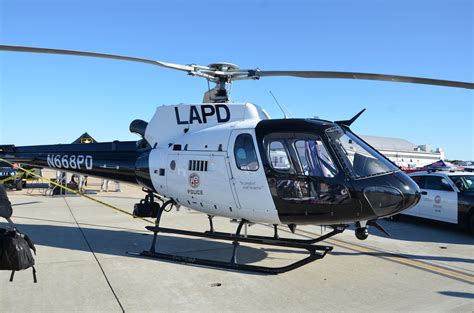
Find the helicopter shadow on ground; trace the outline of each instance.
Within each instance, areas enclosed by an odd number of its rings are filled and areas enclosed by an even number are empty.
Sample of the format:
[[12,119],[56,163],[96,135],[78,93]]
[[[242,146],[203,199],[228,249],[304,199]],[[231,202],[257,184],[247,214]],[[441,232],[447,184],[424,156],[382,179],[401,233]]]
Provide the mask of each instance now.
[[[36,190],[40,191],[46,195],[47,191],[52,191],[53,186],[52,186],[48,183],[27,183],[25,187],[23,188],[28,190],[28,192],[32,192]],[[99,190],[88,189],[86,190],[85,190],[84,194],[89,195],[94,195],[98,194]],[[75,194],[70,192],[66,192],[67,195],[76,196]],[[11,190],[11,192],[15,192],[15,190]],[[50,194],[47,195],[51,196]],[[60,195],[63,196],[65,195]]]
[[[470,258],[453,257],[436,255],[421,255],[398,253],[392,253],[379,250],[375,250],[371,252],[354,251],[350,252],[333,251],[329,253],[332,255],[345,256],[351,256],[368,255],[385,258],[398,257],[428,261],[460,262],[463,263],[474,264],[474,259]],[[445,240],[445,243],[466,244],[474,244],[474,239],[467,233],[462,230],[451,227],[446,230],[440,230],[438,225],[431,225],[434,229],[428,228],[428,231],[442,232],[442,234],[437,236],[443,236],[448,238],[453,237],[451,240]],[[388,225],[396,222],[381,220],[377,221],[387,230],[391,233],[393,239],[432,242],[442,243],[434,238],[428,238],[429,234],[419,234],[415,237],[411,237],[407,239],[403,236],[397,236],[397,233],[390,229]],[[370,227],[370,236],[377,235],[375,236],[388,237],[374,227]],[[418,231],[418,226],[416,224],[407,226],[416,229],[409,230],[411,232],[425,232],[424,228]],[[265,248],[261,250],[268,252],[274,252],[275,250],[271,248]],[[303,254],[307,252],[286,250],[289,253],[299,253]],[[337,246],[337,236],[332,240],[336,241],[328,244],[331,245]],[[405,231],[406,226],[402,226],[401,232]],[[353,230],[356,228],[352,225],[348,230]],[[318,237],[318,234],[314,233],[314,237]],[[289,233],[286,229],[282,232]],[[286,252],[283,250],[279,250],[279,252]],[[306,232],[305,235],[307,235],[311,232]],[[425,237],[425,240],[420,239]]]
[[[399,257],[416,260],[427,261],[459,262],[462,263],[474,264],[474,259],[470,258],[465,258],[445,256],[433,255],[419,255],[403,253],[393,253],[381,251],[363,252],[352,251],[350,252],[332,251],[329,255],[340,256],[347,256],[352,257],[357,256],[368,255],[383,258],[388,258]],[[266,252],[282,252],[298,254],[308,254],[304,251],[292,250],[278,250],[270,248],[263,248],[262,250]],[[331,245],[337,246],[337,242]]]
[[349,256],[368,255],[377,257],[386,258],[400,257],[408,259],[426,261],[433,261],[454,262],[458,262],[463,263],[474,264],[474,260],[471,258],[465,258],[444,256],[418,255],[402,253],[392,253],[379,251],[375,252],[341,252],[331,252],[331,255],[344,256]]
[[[383,258],[389,258],[400,257],[414,260],[429,261],[457,262],[463,263],[474,264],[474,259],[470,258],[451,257],[447,256],[424,255],[420,255],[401,253],[393,253],[380,251],[366,252],[359,252],[355,251],[347,252],[336,251],[332,251],[329,255],[340,256],[346,256],[350,257],[366,255]],[[266,252],[281,252],[299,254],[308,254],[304,251],[290,250],[278,250],[270,248],[263,248],[262,250]],[[337,245],[338,244],[332,244]]]
[[437,293],[447,296],[448,296],[460,298],[470,299],[474,299],[474,294],[472,293],[464,292],[446,291],[441,291]]
[[28,205],[32,204],[41,203],[41,201],[30,201],[30,202],[14,203],[10,204],[13,206],[11,207],[18,206]]
[[[461,244],[474,245],[474,237],[466,230],[462,227],[446,223],[418,218],[409,216],[401,215],[396,221],[380,219],[377,222],[390,234],[392,239],[407,241],[426,242],[430,242],[444,244]],[[369,231],[371,236],[388,237],[374,227],[370,227]]]
[[[41,224],[43,225],[20,224],[16,224],[17,228],[31,237],[38,249],[38,253],[41,253],[41,246],[45,246],[66,249],[90,252],[90,249],[82,234],[82,230],[94,253],[98,253],[115,256],[128,256],[127,252],[139,252],[150,249],[153,235],[129,229],[119,228],[113,228],[105,229],[98,225],[81,225],[81,229],[73,226],[64,226]],[[156,247],[158,252],[166,253],[198,258],[203,258],[221,261],[229,261],[232,255],[232,246],[231,242],[222,242],[184,237],[164,235],[159,234]],[[267,258],[268,254],[261,249],[244,245],[240,245],[238,249],[238,263],[245,264],[258,262]]]

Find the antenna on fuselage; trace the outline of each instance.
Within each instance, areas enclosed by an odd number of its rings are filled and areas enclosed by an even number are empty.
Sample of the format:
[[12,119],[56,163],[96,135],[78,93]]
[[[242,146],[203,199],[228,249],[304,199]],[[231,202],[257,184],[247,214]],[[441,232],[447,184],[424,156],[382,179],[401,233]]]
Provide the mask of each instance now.
[[287,119],[288,117],[285,111],[276,98],[272,92],[273,91],[269,91],[269,92],[277,104],[280,109],[284,115],[284,119]]

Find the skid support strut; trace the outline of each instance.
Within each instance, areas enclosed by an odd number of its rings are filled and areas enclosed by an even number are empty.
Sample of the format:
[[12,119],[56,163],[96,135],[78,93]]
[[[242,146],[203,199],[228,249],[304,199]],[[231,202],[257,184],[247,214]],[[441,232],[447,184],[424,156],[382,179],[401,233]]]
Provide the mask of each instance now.
[[[304,240],[281,238],[277,236],[270,237],[260,236],[243,236],[240,234],[243,226],[250,222],[244,219],[240,221],[235,234],[215,232],[211,226],[211,231],[200,232],[160,227],[159,225],[165,204],[159,210],[155,226],[148,226],[145,228],[153,232],[153,239],[152,244],[149,250],[138,253],[128,253],[132,255],[140,256],[189,264],[216,268],[270,274],[277,274],[287,272],[324,257],[328,252],[332,251],[333,247],[324,245],[315,245],[314,243],[321,241],[340,233],[344,231],[345,226],[335,227],[333,231],[327,234],[314,239]],[[231,258],[229,262],[176,255],[156,252],[157,235],[159,232],[173,234],[196,237],[231,241],[233,246],[233,250]],[[283,247],[287,247],[295,249],[302,249],[307,251],[309,255],[305,258],[288,265],[280,267],[270,267],[247,264],[238,264],[237,257],[238,248],[241,242],[255,244]]]

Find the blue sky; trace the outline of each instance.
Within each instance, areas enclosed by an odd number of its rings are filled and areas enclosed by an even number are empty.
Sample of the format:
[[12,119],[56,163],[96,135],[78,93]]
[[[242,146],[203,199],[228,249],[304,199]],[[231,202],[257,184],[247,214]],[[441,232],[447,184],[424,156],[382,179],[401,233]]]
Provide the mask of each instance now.
[[[195,63],[205,65],[218,61],[234,62],[244,68],[258,67],[265,70],[323,70],[372,72],[474,82],[474,4],[471,0],[337,1],[115,1],[108,0],[82,1],[71,0],[45,1],[0,0],[0,43],[6,44],[92,51],[133,56],[186,64]],[[158,105],[193,102],[198,103],[207,87],[206,81],[177,72],[144,64],[80,57],[2,52],[0,56],[0,144],[12,143],[19,145],[69,143],[86,131],[100,141],[139,139],[128,131],[128,125],[135,117],[149,121]],[[359,134],[405,138],[417,144],[429,144],[444,148],[448,159],[474,159],[474,92],[470,90],[372,81],[305,79],[279,77],[233,83],[232,94],[233,101],[249,101],[264,107],[275,119],[283,116],[269,93],[270,89],[295,117],[319,117],[332,120],[347,119],[363,108],[368,108],[352,129]]]

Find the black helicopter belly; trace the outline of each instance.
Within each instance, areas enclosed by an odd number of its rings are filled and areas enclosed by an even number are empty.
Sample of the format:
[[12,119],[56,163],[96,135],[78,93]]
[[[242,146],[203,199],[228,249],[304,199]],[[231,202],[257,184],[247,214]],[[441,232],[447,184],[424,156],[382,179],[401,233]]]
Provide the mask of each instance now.
[[419,190],[413,181],[407,180],[404,173],[399,172],[353,181],[349,186],[338,180],[310,177],[305,177],[272,173],[267,173],[267,178],[275,205],[281,222],[287,224],[325,224],[329,225],[349,223],[355,221],[370,220],[395,214],[416,204],[420,199]]

